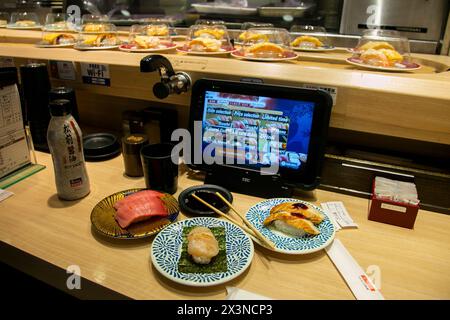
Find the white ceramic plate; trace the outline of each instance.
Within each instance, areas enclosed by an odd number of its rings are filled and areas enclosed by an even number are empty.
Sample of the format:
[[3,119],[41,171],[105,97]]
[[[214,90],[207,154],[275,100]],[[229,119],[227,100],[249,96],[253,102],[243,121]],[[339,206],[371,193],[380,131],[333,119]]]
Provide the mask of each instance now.
[[222,55],[232,53],[237,49],[219,51],[215,52],[204,52],[190,51],[184,50],[181,48],[177,48],[177,52],[178,52],[190,55],[201,55],[205,56],[212,55]]
[[61,48],[68,47],[72,47],[74,46],[73,42],[72,44],[65,44],[53,45],[37,43],[35,46],[39,48]]
[[297,53],[293,53],[293,55],[289,57],[281,58],[262,58],[247,56],[241,54],[237,52],[234,52],[230,54],[235,58],[245,60],[263,62],[279,62],[283,61],[294,60],[298,59],[299,55]]
[[[335,228],[329,216],[319,207],[307,202],[298,199],[282,198],[275,198],[262,201],[251,207],[246,214],[246,219],[267,238],[272,241],[275,246],[275,249],[269,248],[268,249],[278,252],[288,254],[307,254],[319,251],[328,246],[333,240],[335,236]],[[277,205],[286,202],[295,202],[302,203],[318,211],[327,217],[320,224],[315,226],[320,230],[320,234],[315,236],[306,235],[301,237],[293,237],[263,225],[263,221],[268,217],[272,208]]]
[[74,49],[85,51],[92,50],[108,50],[115,49],[119,48],[119,45],[111,46],[94,47],[90,47],[80,46],[74,45]]
[[136,53],[157,52],[165,52],[167,51],[176,49],[179,45],[175,45],[177,44],[174,45],[170,47],[147,49],[128,48],[127,48],[123,45],[119,46],[119,50],[121,51],[128,52]]
[[423,67],[419,64],[414,63],[404,64],[400,64],[406,66],[404,67],[385,67],[373,66],[358,62],[353,59],[355,58],[350,58],[346,59],[346,62],[350,64],[361,68],[375,70],[381,71],[398,72],[409,72],[421,69]]
[[329,47],[311,48],[293,47],[291,48],[296,51],[309,52],[326,52],[335,51],[336,49],[337,48],[331,46]]
[[[239,227],[225,220],[208,217],[198,217],[184,220],[171,224],[158,233],[153,241],[151,248],[151,260],[155,268],[164,276],[173,281],[184,285],[202,287],[217,285],[227,282],[241,275],[249,266],[253,258],[254,252],[253,243],[247,234]],[[227,267],[227,272],[209,273],[182,273],[178,271],[178,264],[181,254],[183,228],[192,226],[219,227],[225,227]]]
[[10,25],[6,25],[6,28],[10,29],[25,30],[42,29],[42,25],[38,25],[26,27],[20,26]]

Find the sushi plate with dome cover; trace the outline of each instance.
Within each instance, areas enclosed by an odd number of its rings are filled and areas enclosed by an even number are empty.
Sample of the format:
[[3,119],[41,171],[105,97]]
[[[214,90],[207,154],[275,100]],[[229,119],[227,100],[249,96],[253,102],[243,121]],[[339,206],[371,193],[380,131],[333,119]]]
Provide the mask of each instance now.
[[[239,227],[225,220],[208,217],[198,217],[180,221],[167,227],[157,234],[151,246],[151,260],[154,267],[164,276],[173,281],[184,285],[200,287],[206,287],[221,284],[229,281],[241,275],[249,266],[253,258],[254,253],[254,249],[252,241],[246,233]],[[186,227],[193,227],[200,226],[211,228],[218,227],[224,228],[225,234],[225,242],[227,266],[225,272],[207,273],[184,273],[179,271],[178,265],[182,253],[183,237],[183,229]]]
[[[258,240],[252,237],[254,241],[270,250],[287,254],[307,254],[316,252],[328,246],[333,240],[335,236],[335,227],[330,217],[319,207],[307,202],[298,199],[282,198],[275,198],[262,201],[251,207],[246,214],[246,219],[260,232],[274,244],[274,248],[269,248],[265,246]],[[290,236],[274,229],[270,227],[266,227],[263,222],[269,215],[272,208],[277,205],[286,202],[292,202],[301,203],[323,214],[326,218],[319,224],[315,226],[320,230],[320,234],[314,236],[310,235],[306,235],[299,237]]]

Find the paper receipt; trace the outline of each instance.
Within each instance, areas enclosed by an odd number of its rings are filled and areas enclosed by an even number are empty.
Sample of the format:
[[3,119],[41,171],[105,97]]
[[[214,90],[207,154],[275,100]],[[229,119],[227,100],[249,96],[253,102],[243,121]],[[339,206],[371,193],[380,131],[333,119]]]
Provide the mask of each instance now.
[[322,207],[324,211],[333,217],[337,223],[341,228],[357,228],[358,226],[352,219],[348,212],[347,211],[342,201],[337,201],[335,202],[326,202],[321,204]]

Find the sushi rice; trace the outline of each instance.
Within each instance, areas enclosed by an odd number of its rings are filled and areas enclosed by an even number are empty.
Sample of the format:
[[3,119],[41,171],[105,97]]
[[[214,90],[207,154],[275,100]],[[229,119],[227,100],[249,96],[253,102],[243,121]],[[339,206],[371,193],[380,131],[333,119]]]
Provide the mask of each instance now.
[[277,230],[287,235],[295,237],[302,237],[307,233],[304,231],[296,228],[288,224],[284,221],[280,220],[277,220],[273,221],[272,226]]

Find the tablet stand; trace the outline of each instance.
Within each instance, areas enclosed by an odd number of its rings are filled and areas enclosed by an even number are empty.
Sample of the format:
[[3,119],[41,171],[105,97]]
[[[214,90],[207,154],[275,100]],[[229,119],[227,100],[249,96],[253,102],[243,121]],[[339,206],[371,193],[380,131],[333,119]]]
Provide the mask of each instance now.
[[291,197],[293,191],[292,187],[285,185],[278,175],[262,175],[258,172],[240,169],[215,166],[212,170],[207,172],[205,178],[205,184],[213,184],[221,186],[231,191],[244,194],[265,198]]

